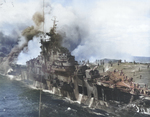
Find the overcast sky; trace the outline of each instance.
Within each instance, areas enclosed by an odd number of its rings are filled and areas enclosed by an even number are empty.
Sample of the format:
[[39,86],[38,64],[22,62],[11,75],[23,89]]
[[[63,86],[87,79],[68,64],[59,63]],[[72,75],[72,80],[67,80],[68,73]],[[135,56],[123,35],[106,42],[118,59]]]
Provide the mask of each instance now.
[[[66,38],[63,45],[67,47],[71,50],[73,55],[75,55],[76,59],[89,59],[91,60],[103,58],[116,58],[127,59],[131,56],[150,56],[150,6],[150,0],[45,0],[45,30],[49,31],[52,26],[52,22],[51,19],[56,15],[58,22],[58,30],[66,33]],[[25,28],[29,26],[34,25],[32,18],[33,14],[37,11],[42,11],[42,0],[0,0],[0,30],[6,35],[12,34],[13,29],[19,33]],[[25,53],[21,53],[20,58],[20,63],[22,63],[30,58],[36,57],[39,53],[41,49],[38,49],[40,45],[38,42],[39,39],[34,38],[34,41],[31,41],[29,45],[29,52]]]

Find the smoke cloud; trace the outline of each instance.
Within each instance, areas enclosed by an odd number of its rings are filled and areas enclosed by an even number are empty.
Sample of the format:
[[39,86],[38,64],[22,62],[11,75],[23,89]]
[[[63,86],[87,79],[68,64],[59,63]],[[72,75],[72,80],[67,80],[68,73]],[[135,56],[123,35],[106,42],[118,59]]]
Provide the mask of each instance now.
[[[150,44],[149,37],[150,39],[149,31],[150,33],[149,22],[149,11],[150,9],[148,5],[150,2],[146,1],[145,2],[141,2],[129,1],[129,0],[122,2],[118,0],[110,1],[111,0],[106,1],[102,0],[103,1],[95,1],[89,2],[81,1],[77,0],[77,1],[73,0],[72,3],[67,6],[62,5],[65,3],[61,4],[57,2],[52,6],[52,15],[55,15],[59,21],[58,24],[58,29],[63,33],[64,31],[64,36],[63,45],[71,50],[72,54],[76,57],[77,60],[85,59],[89,59],[92,61],[98,59],[108,58],[117,59],[121,59],[132,60],[132,56],[150,56]],[[60,13],[61,10],[61,15]]]
[[18,33],[17,35],[16,31],[13,31],[11,34],[13,35],[11,36],[3,34],[3,32],[0,32],[0,56],[3,57],[5,57],[8,53],[9,55],[9,53],[14,46],[17,45],[18,39]]
[[83,27],[81,26],[86,27],[82,25],[84,24],[80,25],[82,24],[73,24],[75,25],[67,26],[69,25],[62,26],[62,29],[58,30],[58,34],[59,32],[63,38],[62,42],[62,46],[63,46],[69,49],[70,52],[71,50],[71,52],[79,46],[84,40],[88,35],[88,30],[84,30],[86,29],[82,28]]
[[[105,58],[127,59],[131,59],[131,56],[150,56],[150,44],[149,37],[150,39],[149,31],[150,33],[149,15],[150,7],[148,6],[150,3],[149,1],[145,0],[141,2],[140,1],[136,2],[137,1],[123,0],[124,1],[114,0],[113,1],[107,0],[108,1],[103,0],[99,1],[99,0],[90,1],[80,0],[73,0],[69,2],[65,1],[52,0],[51,3],[46,2],[45,7],[45,20],[37,11],[41,10],[41,6],[36,0],[32,0],[32,3],[30,0],[24,3],[15,4],[15,10],[16,11],[5,9],[9,7],[3,7],[3,11],[9,11],[10,14],[6,17],[6,13],[0,11],[4,17],[0,18],[0,25],[6,23],[11,24],[15,24],[19,22],[25,25],[29,23],[28,28],[24,33],[25,39],[23,39],[31,43],[30,47],[34,45],[32,38],[36,38],[35,37],[26,32],[33,32],[35,35],[39,33],[41,27],[42,21],[45,21],[45,31],[48,32],[53,25],[53,23],[51,20],[54,15],[58,19],[57,26],[57,32],[61,34],[63,38],[62,45],[66,47],[70,50],[77,60],[84,59],[89,59],[91,60]],[[29,52],[25,53],[24,55],[32,52],[35,49],[29,49]],[[33,23],[30,22],[32,18],[36,25],[32,27]],[[34,48],[39,50],[39,45]],[[20,56],[24,56],[22,50]],[[7,17],[11,15],[11,20]],[[22,40],[19,45],[23,44]],[[13,17],[17,15],[19,17]],[[40,42],[34,41],[36,43]]]
[[43,19],[41,14],[38,12],[36,12],[33,16],[33,18],[35,22],[36,26],[27,27],[27,28],[23,30],[22,35],[23,37],[24,35],[24,41],[22,44],[20,41],[21,45],[17,45],[17,46],[13,48],[9,55],[8,60],[8,61],[12,62],[14,57],[14,53],[17,58],[18,56],[22,50],[26,47],[28,47],[28,42],[33,39],[34,36],[39,36],[42,32],[39,30],[40,28],[41,23],[44,22],[44,19]]
[[[36,12],[33,16],[33,18],[35,22],[36,26],[27,27],[27,28],[23,30],[21,36],[20,40],[19,40],[17,45],[11,49],[11,51],[5,59],[4,57],[2,64],[1,62],[1,66],[4,66],[0,69],[4,69],[5,73],[6,73],[9,68],[9,65],[14,62],[16,62],[18,57],[22,50],[26,49],[28,46],[28,42],[34,38],[32,37],[39,36],[42,32],[38,29],[40,29],[40,26],[43,21],[44,23],[44,18],[43,20],[41,16],[43,16],[38,12]],[[8,39],[6,37],[5,41],[3,41],[1,42],[6,44],[6,45],[10,43]],[[2,38],[1,38],[2,40],[4,39]],[[2,35],[1,32],[0,34]]]
[[26,42],[27,42],[33,39],[33,37],[39,34],[40,33],[42,32],[36,29],[34,28],[36,27],[32,26],[30,27],[29,27],[24,30],[23,29],[22,36],[24,36],[26,38]]
[[33,16],[33,18],[32,18],[36,25],[36,26],[27,27],[27,28],[23,30],[22,35],[23,37],[24,35],[25,39],[24,43],[21,43],[23,44],[16,47],[13,49],[12,50],[10,54],[8,55],[12,56],[14,53],[18,53],[18,56],[22,50],[26,47],[28,47],[28,42],[33,39],[34,36],[38,36],[43,32],[39,30],[42,22],[44,22],[44,20],[40,12],[36,12]]
[[33,18],[32,18],[37,27],[40,27],[42,22],[44,22],[44,18],[42,14],[40,12],[36,12],[33,16]]

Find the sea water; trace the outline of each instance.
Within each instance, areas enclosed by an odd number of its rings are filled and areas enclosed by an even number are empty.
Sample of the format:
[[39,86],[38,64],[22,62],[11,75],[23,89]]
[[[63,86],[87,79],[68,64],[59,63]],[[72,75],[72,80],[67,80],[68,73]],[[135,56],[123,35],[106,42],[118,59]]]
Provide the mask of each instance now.
[[[22,82],[10,79],[4,76],[0,75],[0,117],[38,117],[39,115],[39,104],[40,90],[38,90],[34,88],[29,87],[29,86]],[[65,98],[51,94],[48,92],[42,92],[41,99],[41,117],[96,117],[101,116],[99,117],[107,116],[107,115],[104,111],[101,115],[97,115],[92,112],[93,111],[87,108],[83,108],[80,104],[76,103],[71,103],[71,102],[66,100]]]
[[[20,81],[11,79],[4,76],[0,75],[0,117],[38,117],[39,115],[39,104],[40,90],[32,87],[25,83]],[[139,113],[130,109],[125,109],[129,107],[124,107],[124,108],[116,110],[116,114],[111,114],[111,112],[107,112],[107,110],[91,109],[87,106],[82,105],[76,102],[76,103],[65,98],[52,94],[47,91],[42,91],[41,100],[41,117],[146,117],[150,116],[150,115],[142,113]],[[143,110],[147,112],[144,113],[148,113],[150,112],[145,110],[147,109]],[[136,108],[134,105],[131,107]]]

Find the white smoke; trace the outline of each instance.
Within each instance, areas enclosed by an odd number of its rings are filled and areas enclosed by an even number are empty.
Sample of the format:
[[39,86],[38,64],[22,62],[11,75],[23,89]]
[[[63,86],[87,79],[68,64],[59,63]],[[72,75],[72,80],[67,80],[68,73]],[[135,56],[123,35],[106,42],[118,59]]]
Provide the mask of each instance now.
[[50,15],[55,15],[59,21],[58,24],[58,29],[65,33],[66,37],[63,45],[67,47],[71,50],[73,55],[75,55],[76,59],[89,59],[93,60],[93,58],[97,59],[106,58],[121,59],[131,61],[133,56],[150,56],[150,44],[149,37],[150,39],[149,30],[150,32],[149,24],[150,26],[148,14],[150,9],[148,5],[150,1],[140,2],[125,0],[122,2],[118,0],[110,1],[111,0],[106,1],[102,0],[103,1],[94,1],[89,3],[85,1],[78,1],[80,0],[75,1],[73,0],[71,6],[64,6],[58,3],[52,4],[52,14]]
[[40,38],[38,37],[34,37],[32,41],[31,39],[28,44],[28,48],[27,52],[23,52],[23,51],[19,54],[17,63],[20,64],[24,64],[25,66],[26,62],[27,61],[31,59],[35,58],[40,54],[41,50],[40,46],[42,45],[38,42],[40,42]]
[[[69,2],[65,1],[52,0],[50,3],[46,0],[45,1],[45,31],[48,32],[54,23],[51,20],[55,15],[58,21],[58,26],[57,30],[64,36],[63,46],[67,47],[77,59],[91,59],[91,60],[103,58],[129,59],[132,59],[131,56],[150,56],[150,40],[149,42],[150,34],[149,36],[150,29],[149,16],[150,6],[149,8],[150,1],[145,1],[147,0],[142,1],[128,0],[112,0],[114,1],[106,0],[97,1],[99,0],[92,1],[78,0],[73,0]],[[21,26],[24,27],[33,25],[32,17],[35,12],[42,10],[42,1],[32,0],[31,2],[30,0],[26,2],[17,2],[19,1],[14,2],[14,9],[8,5],[4,7],[0,11],[4,17],[0,18],[0,25],[6,32],[11,29],[5,28],[6,24],[14,28]],[[28,53],[32,53],[31,51],[38,49],[38,45],[35,49],[29,49]],[[23,53],[18,57],[24,56]],[[7,11],[7,14],[3,11]]]

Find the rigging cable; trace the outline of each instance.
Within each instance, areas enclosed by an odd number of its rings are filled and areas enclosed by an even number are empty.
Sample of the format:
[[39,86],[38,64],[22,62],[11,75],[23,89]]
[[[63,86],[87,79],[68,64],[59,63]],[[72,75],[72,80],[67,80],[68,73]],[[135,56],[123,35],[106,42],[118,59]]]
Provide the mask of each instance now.
[[[39,106],[39,117],[41,117],[41,98],[42,90],[41,85],[42,81],[42,77],[41,76],[40,89],[40,93]],[[44,0],[43,1],[43,38],[44,36]]]

